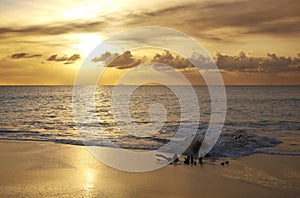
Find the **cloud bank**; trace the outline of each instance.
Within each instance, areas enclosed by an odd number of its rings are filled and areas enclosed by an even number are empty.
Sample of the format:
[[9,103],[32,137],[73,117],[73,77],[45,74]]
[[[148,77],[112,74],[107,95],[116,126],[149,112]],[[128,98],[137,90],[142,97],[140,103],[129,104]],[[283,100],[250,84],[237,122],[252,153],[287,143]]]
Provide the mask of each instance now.
[[[213,68],[212,64],[216,64],[222,72],[252,72],[269,73],[292,72],[300,72],[300,53],[295,57],[291,57],[279,56],[273,53],[269,53],[263,57],[255,57],[248,55],[242,51],[237,55],[226,55],[219,53],[216,54],[213,59],[199,55],[195,54],[187,60],[180,56],[173,54],[167,50],[161,53],[157,53],[152,57],[150,62],[163,63],[161,64],[152,64],[158,70],[162,70],[165,64],[171,66],[175,69],[182,70],[190,69],[194,67],[191,62],[201,65],[203,69],[209,69]],[[129,50],[122,55],[114,54],[107,52],[98,57],[93,58],[91,62],[103,62],[108,67],[114,67],[118,69],[127,69],[139,66],[142,63],[146,62],[146,56],[144,56],[144,60],[133,56]]]
[[293,58],[289,57],[279,56],[275,54],[268,53],[265,57],[255,57],[247,56],[245,52],[240,52],[239,55],[234,56],[224,55],[218,52],[214,58],[214,59],[219,68],[220,69],[226,71],[252,72],[274,73],[277,72],[300,72],[300,54]]

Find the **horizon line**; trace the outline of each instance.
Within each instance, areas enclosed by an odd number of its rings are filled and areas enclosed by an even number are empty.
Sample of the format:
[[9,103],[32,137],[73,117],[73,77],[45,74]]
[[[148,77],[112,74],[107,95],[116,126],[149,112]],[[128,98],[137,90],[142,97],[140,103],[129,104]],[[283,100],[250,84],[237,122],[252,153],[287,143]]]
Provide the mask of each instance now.
[[[15,86],[29,86],[52,86],[94,86],[91,84],[84,84],[80,85],[70,84],[0,84],[0,87]],[[224,86],[300,86],[300,84],[224,84]],[[191,85],[177,84],[170,84],[166,85],[158,84],[144,84],[142,85],[138,85],[139,86],[189,86]],[[137,86],[137,85],[131,84],[122,84],[116,85],[107,84],[103,85],[96,85],[99,86]],[[219,84],[212,85],[200,84],[199,84],[190,84],[193,86],[223,86]]]

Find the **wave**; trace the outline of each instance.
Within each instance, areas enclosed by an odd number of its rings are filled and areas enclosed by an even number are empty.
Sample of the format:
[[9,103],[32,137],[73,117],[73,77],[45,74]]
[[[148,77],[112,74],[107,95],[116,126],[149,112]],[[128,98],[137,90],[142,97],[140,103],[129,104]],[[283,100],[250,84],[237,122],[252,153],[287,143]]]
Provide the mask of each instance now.
[[274,147],[282,142],[278,140],[275,138],[263,136],[259,136],[255,134],[250,134],[243,130],[237,130],[236,132],[232,133],[222,133],[213,149],[212,150],[209,154],[213,156],[220,157],[240,157],[252,154],[259,152],[262,152],[262,150],[256,150],[260,148],[273,147]]
[[300,156],[300,152],[294,151],[278,151],[262,150],[256,150],[256,153],[261,153],[273,155],[283,155],[296,156]]
[[[148,137],[144,138],[140,137],[130,136],[123,138],[102,138],[92,137],[95,139],[89,139],[83,142],[77,134],[66,133],[54,134],[41,133],[34,131],[21,131],[4,129],[0,129],[0,139],[5,140],[34,141],[53,142],[53,143],[83,146],[101,146],[106,147],[112,145],[107,143],[107,139],[115,143],[116,146],[125,149],[153,150],[157,149],[166,144],[172,139],[168,137]],[[240,157],[257,153],[261,153],[279,155],[300,155],[300,152],[290,152],[271,150],[265,150],[262,148],[271,147],[275,147],[282,142],[271,137],[260,136],[248,133],[243,130],[238,130],[232,133],[222,133],[213,149],[209,153],[210,156],[215,158],[222,157]]]

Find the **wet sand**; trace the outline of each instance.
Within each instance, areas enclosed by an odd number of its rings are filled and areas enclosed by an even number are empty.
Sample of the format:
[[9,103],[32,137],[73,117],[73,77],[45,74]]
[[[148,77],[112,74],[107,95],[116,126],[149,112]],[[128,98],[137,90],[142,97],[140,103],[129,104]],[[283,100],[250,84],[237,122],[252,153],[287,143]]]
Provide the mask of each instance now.
[[229,159],[229,166],[220,166],[221,159],[215,162],[204,161],[204,165],[200,166],[170,165],[155,171],[143,173],[132,173],[120,171],[109,167],[98,161],[90,155],[86,148],[82,146],[65,145],[45,142],[17,141],[0,141],[0,197],[297,197],[300,192],[300,156],[286,156],[257,154],[237,159]]

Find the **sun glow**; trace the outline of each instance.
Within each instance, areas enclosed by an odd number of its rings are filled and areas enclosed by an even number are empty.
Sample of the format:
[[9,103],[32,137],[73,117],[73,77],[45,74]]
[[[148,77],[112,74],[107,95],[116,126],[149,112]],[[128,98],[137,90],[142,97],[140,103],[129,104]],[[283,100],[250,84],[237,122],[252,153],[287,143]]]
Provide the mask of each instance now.
[[68,19],[74,19],[87,18],[91,18],[96,16],[97,14],[98,8],[97,10],[98,6],[97,4],[94,4],[87,6],[73,9],[65,12],[63,15],[63,17],[66,17]]
[[78,43],[74,45],[76,49],[78,49],[80,54],[82,55],[82,58],[84,58],[88,56],[92,51],[93,50],[103,41],[103,39],[100,35],[92,34],[82,34],[77,37],[79,37],[79,41]]

